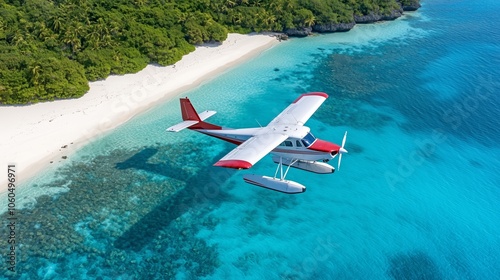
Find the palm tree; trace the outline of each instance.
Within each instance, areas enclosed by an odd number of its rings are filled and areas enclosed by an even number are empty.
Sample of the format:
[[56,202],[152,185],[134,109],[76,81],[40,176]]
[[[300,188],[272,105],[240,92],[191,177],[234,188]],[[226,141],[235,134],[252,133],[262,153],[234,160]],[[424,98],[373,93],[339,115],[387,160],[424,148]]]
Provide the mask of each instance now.
[[51,20],[51,26],[53,31],[57,33],[58,32],[60,31],[62,24],[62,20],[61,18],[57,16],[53,16]]
[[276,16],[275,18],[274,14],[270,13],[266,11],[265,11],[263,15],[263,22],[265,23],[266,27],[272,29],[272,27],[276,21]]
[[260,7],[262,3],[261,0],[254,0],[252,4],[254,5],[252,6],[259,7]]
[[39,65],[35,65],[31,67],[30,66],[30,70],[31,78],[32,82],[35,87],[39,85],[39,81],[41,70],[41,66]]
[[101,38],[100,34],[95,26],[93,26],[92,25],[91,30],[85,37],[87,45],[89,45],[92,49],[96,49],[100,47],[100,44]]
[[107,24],[101,16],[97,21],[96,29],[100,36],[104,36],[109,34],[109,30],[107,26]]
[[102,37],[102,46],[109,46],[113,43],[111,35],[107,34]]
[[314,15],[311,14],[311,16],[304,19],[304,22],[305,26],[309,27],[315,24],[316,18],[315,19]]
[[117,62],[120,62],[120,53],[118,51],[114,50],[113,52],[112,59]]
[[49,37],[51,32],[50,31],[46,26],[44,22],[37,22],[34,27],[34,33],[37,37],[43,41],[45,41],[46,38]]
[[283,10],[282,2],[278,0],[274,1],[271,1],[271,3],[269,5],[270,10],[274,13],[272,14],[281,14],[281,13]]
[[294,1],[282,1],[284,2],[284,6],[282,7],[285,7],[287,11],[293,10],[295,9],[295,5]]
[[134,3],[138,6],[140,7],[145,5],[147,2],[147,0],[134,0]]
[[240,12],[236,11],[237,12],[232,12],[230,15],[231,20],[234,25],[239,24],[237,25],[241,24],[243,16]]
[[17,32],[12,39],[12,44],[13,42],[15,46],[19,46],[24,45],[25,41],[25,39],[23,35],[19,32]]
[[71,28],[66,29],[64,34],[63,37],[63,42],[71,47],[73,53],[76,53],[81,47],[81,41],[79,37],[80,32],[78,28],[74,28],[70,27]]
[[219,13],[225,13],[228,9],[228,7],[221,2],[215,1],[210,1],[210,7],[212,11],[217,11]]

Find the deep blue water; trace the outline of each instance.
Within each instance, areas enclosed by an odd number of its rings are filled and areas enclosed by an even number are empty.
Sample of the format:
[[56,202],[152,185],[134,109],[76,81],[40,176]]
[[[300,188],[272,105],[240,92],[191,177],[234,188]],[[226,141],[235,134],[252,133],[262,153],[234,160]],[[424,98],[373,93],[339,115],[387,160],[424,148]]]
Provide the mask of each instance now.
[[185,94],[199,111],[210,109],[218,111],[209,121],[231,127],[249,127],[267,123],[302,92],[325,91],[331,96],[307,123],[317,137],[340,143],[345,130],[349,132],[341,170],[331,175],[318,175],[292,169],[287,177],[308,186],[307,193],[290,196],[245,184],[241,175],[248,173],[272,175],[276,167],[268,156],[248,171],[233,171],[211,166],[234,146],[190,131],[168,134],[164,129],[180,120],[178,100],[162,104],[83,147],[68,160],[37,176],[18,191],[26,207],[17,216],[20,224],[17,274],[12,278],[29,279],[171,279],[500,279],[500,125],[500,34],[499,1],[458,1],[428,0],[420,10],[396,21],[360,26],[347,33],[324,35],[287,41]]

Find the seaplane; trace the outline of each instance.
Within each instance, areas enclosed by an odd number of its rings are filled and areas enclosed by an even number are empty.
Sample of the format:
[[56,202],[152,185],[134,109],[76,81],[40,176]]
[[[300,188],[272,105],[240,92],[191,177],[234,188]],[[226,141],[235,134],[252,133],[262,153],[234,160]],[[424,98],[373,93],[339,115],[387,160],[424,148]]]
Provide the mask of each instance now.
[[[306,187],[300,183],[285,179],[290,167],[320,174],[332,174],[336,169],[327,163],[338,155],[338,162],[337,169],[340,169],[342,155],[349,152],[344,148],[347,135],[347,130],[340,145],[316,138],[310,131],[310,128],[304,125],[307,121],[328,97],[327,93],[319,92],[309,92],[301,95],[266,126],[262,127],[233,129],[205,122],[205,120],[217,112],[207,110],[198,114],[187,97],[180,99],[181,112],[183,121],[166,129],[170,132],[178,132],[186,128],[238,145],[213,165],[215,166],[238,169],[248,169],[269,153],[273,154],[272,159],[278,166],[273,177],[250,174],[243,175],[244,182],[261,187],[289,194],[305,193]],[[283,173],[283,166],[287,167]]]

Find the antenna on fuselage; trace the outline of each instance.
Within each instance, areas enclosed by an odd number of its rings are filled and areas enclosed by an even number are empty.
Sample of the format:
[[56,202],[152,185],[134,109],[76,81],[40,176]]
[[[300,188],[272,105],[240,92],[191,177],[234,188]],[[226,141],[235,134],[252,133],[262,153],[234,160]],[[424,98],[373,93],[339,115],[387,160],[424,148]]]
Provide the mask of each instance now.
[[262,128],[262,126],[257,119],[254,120],[258,123],[261,128]]

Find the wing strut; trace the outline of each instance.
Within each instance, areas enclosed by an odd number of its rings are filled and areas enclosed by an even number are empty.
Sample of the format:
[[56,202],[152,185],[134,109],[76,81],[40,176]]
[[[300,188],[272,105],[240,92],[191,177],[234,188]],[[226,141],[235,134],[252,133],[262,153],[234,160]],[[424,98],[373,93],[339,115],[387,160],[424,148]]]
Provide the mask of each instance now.
[[280,155],[280,160],[279,162],[274,176],[273,179],[276,179],[278,171],[280,171],[280,179],[281,181],[285,180],[287,174],[291,166],[298,161],[298,159],[294,159],[289,163],[287,168],[284,174],[283,173],[283,165],[282,158]]
[[[306,187],[296,182],[285,179],[290,167],[298,160],[292,160],[292,162],[287,168],[283,175],[283,161],[281,156],[280,160],[274,176],[274,177],[263,176],[252,174],[247,174],[243,176],[244,182],[251,184],[261,187],[285,193],[292,194],[302,193],[306,191]],[[278,171],[280,171],[280,178],[277,179]]]

